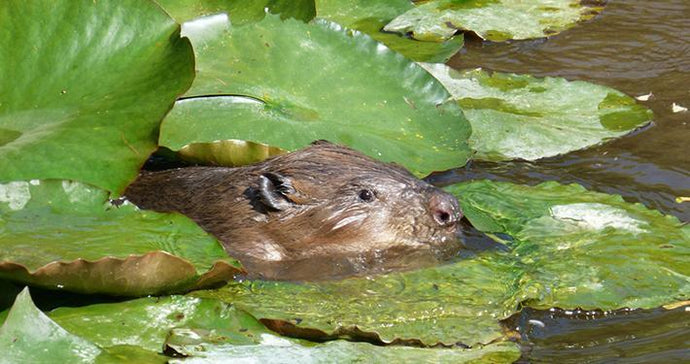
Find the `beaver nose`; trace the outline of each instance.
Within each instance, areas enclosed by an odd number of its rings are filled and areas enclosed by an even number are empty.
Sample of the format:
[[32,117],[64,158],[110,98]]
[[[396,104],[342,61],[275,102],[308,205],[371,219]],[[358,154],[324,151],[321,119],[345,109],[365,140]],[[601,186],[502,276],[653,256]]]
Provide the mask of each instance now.
[[429,202],[430,211],[435,221],[442,226],[454,226],[462,217],[462,213],[460,209],[456,198],[450,194],[440,191],[435,191]]

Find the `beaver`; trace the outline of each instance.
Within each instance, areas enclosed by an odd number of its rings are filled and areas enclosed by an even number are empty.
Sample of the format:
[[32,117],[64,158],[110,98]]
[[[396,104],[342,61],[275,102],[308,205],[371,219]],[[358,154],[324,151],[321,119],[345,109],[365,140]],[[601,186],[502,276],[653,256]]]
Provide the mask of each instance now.
[[279,280],[319,280],[426,266],[448,259],[461,249],[458,224],[463,215],[455,197],[417,178],[401,166],[375,160],[353,149],[325,141],[318,141],[306,148],[270,158],[258,164],[240,167],[188,167],[152,172],[143,171],[125,191],[126,198],[140,208],[164,212],[176,211],[190,217],[204,229],[219,239],[228,254],[241,262],[251,278]]

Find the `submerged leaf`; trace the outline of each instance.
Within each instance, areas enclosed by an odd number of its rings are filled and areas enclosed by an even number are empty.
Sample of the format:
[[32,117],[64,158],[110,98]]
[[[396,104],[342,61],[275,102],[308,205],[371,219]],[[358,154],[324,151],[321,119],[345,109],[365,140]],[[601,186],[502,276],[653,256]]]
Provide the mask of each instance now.
[[550,36],[572,27],[578,22],[592,18],[604,9],[599,6],[587,6],[579,0],[533,0],[529,1],[511,0],[431,0],[424,2],[391,21],[384,29],[391,32],[410,33],[415,39],[437,41],[448,39],[461,30],[472,31],[484,39],[499,42],[514,39],[529,39]]
[[95,2],[62,0],[21,1],[9,0],[0,3],[0,61],[0,182],[49,178],[78,180],[115,192],[121,192],[156,146],[156,131],[161,120],[176,98],[188,88],[193,78],[193,54],[189,41],[179,37],[180,27],[152,2],[133,0],[104,0]]
[[0,200],[0,277],[46,287],[88,293],[105,293],[115,295],[139,295],[188,290],[197,287],[204,287],[231,279],[238,270],[236,262],[228,258],[220,244],[187,218],[180,215],[141,211],[127,203],[117,207],[109,202],[105,191],[79,183],[64,181],[31,181],[0,185],[0,191],[4,190],[9,202]]
[[472,127],[471,146],[478,152],[473,158],[494,161],[517,159],[533,160],[553,156],[588,147],[625,134],[650,122],[653,116],[650,110],[636,103],[634,99],[614,89],[582,81],[570,81],[555,77],[538,78],[528,75],[489,73],[479,69],[458,72],[443,64],[422,64],[426,69],[444,84],[462,108]]
[[338,337],[373,338],[387,342],[405,342],[428,345],[442,343],[446,345],[488,343],[502,337],[502,331],[498,321],[512,313],[516,306],[512,301],[519,272],[511,261],[495,253],[451,264],[412,272],[391,274],[369,278],[353,278],[337,282],[305,283],[271,282],[253,282],[233,283],[217,291],[198,291],[190,294],[201,297],[215,298],[230,302],[257,317],[275,331],[293,336],[321,339]]
[[[185,100],[178,102],[162,125],[160,145],[172,147],[197,142],[236,139],[262,143],[293,151],[319,139],[346,144],[383,161],[395,161],[422,175],[463,165],[470,156],[466,141],[471,131],[459,107],[448,99],[448,93],[437,81],[418,66],[360,33],[354,34],[334,24],[322,21],[315,24],[307,24],[289,19],[284,21],[268,14],[261,22],[236,27],[221,23],[209,25],[207,34],[199,27],[190,35],[198,57],[197,77]],[[255,102],[238,102],[238,97],[208,95],[241,95],[250,97]],[[203,134],[200,130],[214,130],[213,138]],[[203,24],[201,19],[191,23]]]
[[366,0],[317,0],[316,4],[318,17],[332,21],[349,28],[361,31],[394,50],[415,61],[444,63],[464,45],[462,34],[441,42],[422,42],[400,34],[383,31],[384,26],[394,18],[410,9],[415,8],[409,0],[398,0],[381,2]]
[[560,185],[551,181],[533,187],[485,181],[479,181],[452,186],[447,189],[460,199],[463,210],[470,221],[480,221],[492,221],[492,231],[511,235],[517,240],[511,245],[513,255],[524,263],[519,292],[515,300],[535,308],[561,307],[611,310],[625,307],[636,308],[652,308],[671,302],[687,300],[690,296],[690,226],[684,226],[674,217],[662,215],[639,204],[626,203],[620,197],[587,191],[579,185]]

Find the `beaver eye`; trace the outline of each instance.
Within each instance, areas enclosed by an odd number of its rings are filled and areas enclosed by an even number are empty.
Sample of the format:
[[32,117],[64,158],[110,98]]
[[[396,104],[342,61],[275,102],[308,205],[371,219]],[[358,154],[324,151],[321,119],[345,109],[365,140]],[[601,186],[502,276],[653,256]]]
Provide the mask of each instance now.
[[375,198],[375,193],[368,189],[363,189],[358,192],[358,195],[359,199],[365,202],[370,202],[374,200]]

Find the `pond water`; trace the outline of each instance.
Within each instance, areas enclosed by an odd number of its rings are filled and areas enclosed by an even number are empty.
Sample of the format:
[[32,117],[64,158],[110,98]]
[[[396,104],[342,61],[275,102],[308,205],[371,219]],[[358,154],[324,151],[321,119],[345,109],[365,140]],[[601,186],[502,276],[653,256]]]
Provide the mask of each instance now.
[[[460,170],[436,177],[442,185],[470,177],[535,184],[545,180],[554,180],[564,183],[574,182],[596,191],[622,195],[628,202],[637,202],[675,216],[685,222],[690,222],[690,202],[678,203],[676,197],[690,195],[690,111],[673,113],[673,103],[690,108],[690,0],[647,1],[643,0],[610,0],[604,12],[594,19],[546,40],[494,44],[468,41],[466,48],[449,62],[452,67],[460,69],[479,67],[500,72],[528,73],[537,76],[558,76],[573,80],[585,80],[613,87],[632,96],[653,94],[649,101],[639,101],[653,110],[655,116],[653,125],[621,139],[588,149],[531,163],[523,162],[494,164],[476,163]],[[588,315],[562,315],[558,313],[527,312],[514,322],[515,327],[522,327],[526,361],[547,362],[570,360],[574,362],[605,362],[612,357],[625,357],[634,362],[650,359],[654,362],[664,362],[681,357],[690,361],[690,312],[680,309],[669,313],[662,310],[642,311],[607,316],[606,320],[592,320]],[[530,319],[541,321],[545,326],[531,324]]]
[[[653,94],[650,100],[640,103],[652,109],[655,115],[654,124],[650,127],[623,138],[592,148],[532,163],[503,163],[495,165],[476,163],[471,167],[473,173],[521,183],[537,183],[544,180],[556,180],[563,183],[576,182],[596,191],[622,195],[628,201],[639,202],[668,214],[672,214],[684,221],[690,221],[690,203],[676,203],[676,196],[690,196],[690,111],[677,113],[672,112],[672,103],[690,107],[690,2],[686,0],[645,1],[641,0],[611,0],[602,14],[590,21],[548,39],[522,42],[487,44],[469,41],[465,49],[450,61],[448,65],[459,69],[481,67],[489,70],[531,74],[537,76],[558,76],[573,80],[585,80],[612,87],[634,96]],[[453,177],[447,176],[449,184]]]

